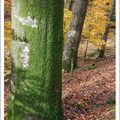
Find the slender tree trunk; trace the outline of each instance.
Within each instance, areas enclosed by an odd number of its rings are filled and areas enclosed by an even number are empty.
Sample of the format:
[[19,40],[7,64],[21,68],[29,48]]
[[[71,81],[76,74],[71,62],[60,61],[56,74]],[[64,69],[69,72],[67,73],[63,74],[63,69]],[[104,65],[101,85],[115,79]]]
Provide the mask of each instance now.
[[77,66],[77,57],[79,45],[81,37],[83,26],[86,14],[87,7],[88,3],[88,0],[77,0],[74,2],[73,11],[73,15],[71,19],[70,28],[69,33],[68,31],[68,36],[66,45],[64,49],[63,56],[63,69],[66,71],[70,71],[71,67],[71,61],[73,61],[72,64],[73,64],[73,68],[76,68]]
[[[114,13],[115,5],[115,0],[112,1],[112,6],[111,7],[109,16],[108,21],[106,25],[105,30],[103,35],[103,39],[106,43],[107,41],[108,35],[110,26],[111,26],[110,22],[113,14]],[[106,45],[102,45],[102,46],[99,53],[99,58],[103,58],[105,53],[105,49]]]
[[84,55],[84,61],[86,61],[86,59],[88,47],[89,40],[87,39],[86,43],[86,47]]
[[74,4],[74,0],[71,0],[70,4],[69,5],[69,9],[71,12]]
[[69,0],[64,0],[64,6],[68,5],[67,4],[67,1]]
[[71,1],[67,0],[64,0],[64,3],[65,7],[71,11],[72,11],[73,3],[74,5],[74,0],[69,0]]
[[7,116],[7,120],[62,120],[63,116],[62,107],[61,95],[62,91],[62,83],[61,79],[62,75],[62,58],[63,36],[63,12],[64,0],[12,0],[12,26],[13,32],[12,49],[13,65],[14,67],[12,77],[11,86],[11,90],[9,96],[9,103]]
[[[86,61],[87,51],[88,50],[88,44],[89,44],[90,38],[91,37],[91,30],[92,30],[92,26],[90,25],[88,26],[88,31],[90,32],[88,33],[88,38],[86,42],[86,49],[85,49],[85,53],[84,53],[84,61]],[[92,2],[93,2],[93,0],[91,0],[89,1],[89,6],[91,8],[91,11],[93,8],[92,6],[93,6],[93,3]],[[90,14],[91,15],[91,18],[90,21],[92,24],[93,16],[94,16],[94,12],[92,14]],[[90,13],[91,13],[91,12]]]

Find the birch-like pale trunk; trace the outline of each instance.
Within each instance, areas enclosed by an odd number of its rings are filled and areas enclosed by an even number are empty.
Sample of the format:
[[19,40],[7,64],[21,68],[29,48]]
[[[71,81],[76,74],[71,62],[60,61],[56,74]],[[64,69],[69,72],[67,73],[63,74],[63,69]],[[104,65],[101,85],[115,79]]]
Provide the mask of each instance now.
[[70,24],[69,32],[68,33],[67,42],[64,48],[63,57],[63,68],[65,71],[69,71],[71,70],[71,66],[72,64],[73,68],[76,68],[77,66],[77,57],[79,45],[81,38],[82,31],[83,27],[86,14],[88,4],[88,0],[76,0],[75,2],[74,0],[73,12]]

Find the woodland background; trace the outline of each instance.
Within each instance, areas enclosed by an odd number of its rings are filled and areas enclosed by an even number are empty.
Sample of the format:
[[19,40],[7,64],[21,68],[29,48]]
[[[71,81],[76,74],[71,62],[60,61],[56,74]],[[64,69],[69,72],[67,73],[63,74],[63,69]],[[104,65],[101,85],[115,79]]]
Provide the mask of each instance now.
[[[92,9],[90,5],[88,6],[87,13],[85,20],[84,26],[83,28],[81,41],[79,46],[78,55],[78,67],[73,72],[71,77],[70,73],[66,72],[63,73],[63,100],[64,114],[67,119],[68,120],[115,120],[115,11],[111,23],[111,25],[108,37],[107,43],[105,42],[101,39],[103,35],[107,21],[108,18],[106,10],[108,12],[112,3],[112,0],[93,0],[93,4]],[[5,114],[6,117],[7,109],[8,95],[10,83],[11,73],[11,38],[12,40],[11,31],[11,0],[5,0],[5,23],[4,27],[5,37],[5,45],[4,49],[5,55],[4,57],[5,61]],[[69,32],[70,21],[72,14],[72,10],[69,10],[71,0],[68,0],[68,2],[65,7],[64,10],[64,45],[66,45],[68,30]],[[102,58],[98,58],[98,52],[102,45],[106,45],[105,56]],[[85,56],[86,46],[88,43],[87,50],[86,59],[84,62]],[[91,66],[95,63],[95,67]],[[71,78],[72,79],[68,79],[70,76]],[[92,26],[91,28],[89,27]]]

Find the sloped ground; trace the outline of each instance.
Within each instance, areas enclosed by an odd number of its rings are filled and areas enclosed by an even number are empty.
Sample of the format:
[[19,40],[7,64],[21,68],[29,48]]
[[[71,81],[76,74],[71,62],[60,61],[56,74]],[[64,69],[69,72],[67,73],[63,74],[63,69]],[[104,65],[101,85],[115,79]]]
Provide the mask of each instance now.
[[[111,57],[106,57],[102,59],[90,60],[85,61],[87,62],[81,62],[81,60],[78,61],[79,66],[78,67],[74,72],[71,80],[68,81],[67,79],[69,75],[66,72],[63,76],[63,99],[64,113],[67,119],[68,120],[115,120],[115,56],[109,56]],[[96,69],[94,70],[88,70],[87,71],[86,66],[91,63],[95,63],[96,67]]]
[[[115,120],[115,56],[109,56],[111,57],[106,57],[102,59],[90,60],[90,59],[85,62],[83,62],[79,59],[78,63],[79,65],[77,69],[73,72],[72,78],[68,81],[69,74],[67,73],[66,72],[63,76],[63,100],[64,114],[67,119],[68,120]],[[5,84],[5,115],[6,117],[8,98],[9,86],[9,82],[8,84]],[[92,70],[88,70],[87,71],[86,66],[91,63],[95,63],[96,67],[96,69]]]

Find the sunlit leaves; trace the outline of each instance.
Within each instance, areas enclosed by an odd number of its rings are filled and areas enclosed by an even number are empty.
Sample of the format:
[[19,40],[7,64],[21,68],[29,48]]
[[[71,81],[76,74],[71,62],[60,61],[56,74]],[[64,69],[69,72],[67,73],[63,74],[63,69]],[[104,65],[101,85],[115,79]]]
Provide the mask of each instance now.
[[[105,30],[105,27],[108,21],[108,16],[112,1],[113,0],[104,0],[106,1],[100,0],[93,0],[93,2],[89,3],[89,4],[86,17],[85,20],[85,22],[82,34],[83,37],[82,40],[90,39],[88,40],[95,45],[96,45],[96,47],[100,48],[104,43],[104,45],[106,44],[102,39],[103,34]],[[72,14],[71,10],[70,12],[67,8],[65,8],[64,13],[64,24],[65,22],[64,27],[64,43],[66,43],[67,35],[67,34],[69,30],[70,21]],[[89,36],[89,30],[90,32],[90,38],[88,38]],[[112,34],[111,35],[112,37]]]

